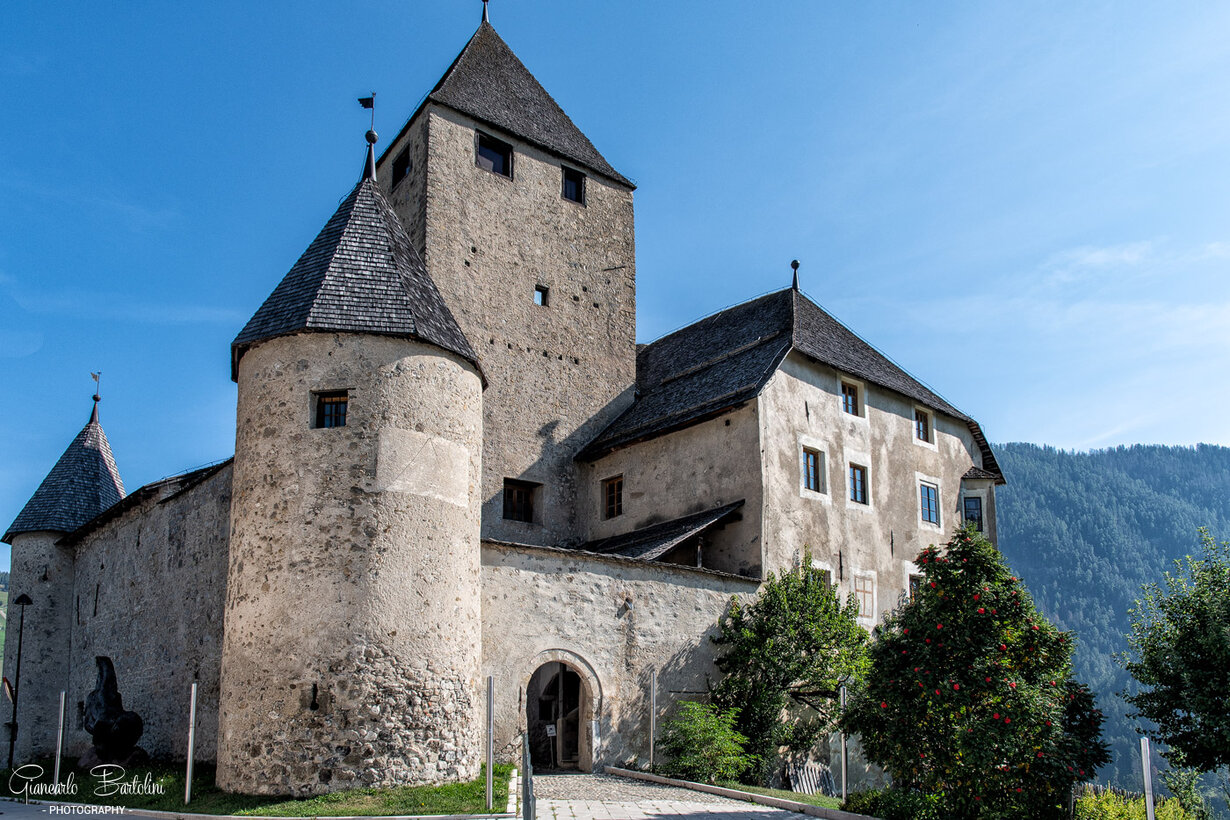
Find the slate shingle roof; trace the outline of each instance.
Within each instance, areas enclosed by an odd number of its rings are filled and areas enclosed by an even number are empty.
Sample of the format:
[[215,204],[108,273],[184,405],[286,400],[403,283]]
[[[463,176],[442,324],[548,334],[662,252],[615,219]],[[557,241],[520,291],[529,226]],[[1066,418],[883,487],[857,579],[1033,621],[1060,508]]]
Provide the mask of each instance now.
[[297,332],[350,332],[402,336],[420,340],[455,353],[478,367],[477,356],[439,294],[420,257],[374,178],[365,174],[311,244],[254,315],[232,343],[232,378],[237,379],[238,363],[246,349],[257,342]]
[[798,291],[786,288],[707,317],[637,350],[637,400],[580,453],[579,458],[592,460],[622,446],[694,424],[755,397],[791,349],[842,372],[888,389],[968,424],[981,451],[984,468],[1002,481],[996,458],[977,423],[885,357]]
[[71,443],[0,540],[10,544],[14,536],[22,533],[39,531],[70,532],[124,499],[124,488],[108,440],[98,420],[96,404],[91,419]]
[[[636,187],[612,167],[530,72],[487,21],[483,21],[479,28],[424,101],[445,105],[482,123],[495,127],[630,188]],[[421,105],[400,132],[400,139],[421,109]]]
[[712,509],[656,524],[620,535],[589,542],[578,548],[582,551],[604,554],[614,554],[645,560],[656,560],[687,539],[722,521],[744,505],[744,499]]

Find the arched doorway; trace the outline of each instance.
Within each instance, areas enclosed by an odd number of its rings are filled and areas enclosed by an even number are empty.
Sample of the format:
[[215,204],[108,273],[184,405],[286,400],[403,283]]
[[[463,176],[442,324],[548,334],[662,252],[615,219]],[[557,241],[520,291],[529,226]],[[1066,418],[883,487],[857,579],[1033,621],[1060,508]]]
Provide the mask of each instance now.
[[563,661],[550,661],[538,667],[531,677],[526,689],[526,724],[532,764],[536,770],[592,770],[592,740],[589,736],[589,716],[592,709],[591,697],[585,682],[575,668]]

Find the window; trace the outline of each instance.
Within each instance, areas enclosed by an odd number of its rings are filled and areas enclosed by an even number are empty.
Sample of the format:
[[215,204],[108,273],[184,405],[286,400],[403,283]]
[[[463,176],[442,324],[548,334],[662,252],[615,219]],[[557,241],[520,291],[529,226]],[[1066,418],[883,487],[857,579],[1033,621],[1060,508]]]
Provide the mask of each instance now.
[[401,150],[393,160],[391,172],[391,186],[396,187],[400,181],[409,175],[411,169],[410,148],[408,144]]
[[610,519],[620,516],[622,512],[622,501],[623,479],[622,475],[606,479],[602,482],[604,519]]
[[916,438],[921,442],[930,443],[932,439],[932,431],[930,414],[925,411],[916,408],[914,413]]
[[549,287],[541,285],[536,285],[534,289],[534,304],[545,307],[549,305]]
[[983,517],[982,498],[977,496],[965,496],[963,503],[964,520],[968,523],[972,523],[977,531],[983,532]]
[[921,589],[923,581],[923,576],[915,574],[911,574],[908,578],[908,595],[911,600],[918,594]]
[[346,426],[348,398],[348,391],[340,391],[320,392],[315,394],[315,420],[314,427],[319,428],[333,428]]
[[857,416],[860,415],[859,386],[846,382],[842,382],[841,386],[842,402],[842,408],[845,413]]
[[480,132],[477,136],[476,162],[477,166],[491,172],[510,178],[512,177],[512,149],[510,145]]
[[824,457],[822,453],[815,449],[804,447],[802,451],[803,465],[803,485],[804,489],[819,493],[825,492],[824,483]]
[[922,520],[936,525],[940,524],[938,500],[938,489],[935,485],[925,482],[920,482],[920,494],[921,514]]
[[854,579],[854,594],[859,606],[859,617],[872,618],[875,614],[874,591],[874,577],[868,576],[856,575]]
[[538,489],[541,485],[535,483],[505,478],[504,483],[504,504],[503,519],[532,523],[536,520],[534,514],[535,498]]
[[585,174],[567,167],[562,167],[562,198],[584,205],[585,203]]
[[849,466],[849,484],[850,500],[857,503],[864,504],[868,504],[867,472],[867,467],[851,463]]

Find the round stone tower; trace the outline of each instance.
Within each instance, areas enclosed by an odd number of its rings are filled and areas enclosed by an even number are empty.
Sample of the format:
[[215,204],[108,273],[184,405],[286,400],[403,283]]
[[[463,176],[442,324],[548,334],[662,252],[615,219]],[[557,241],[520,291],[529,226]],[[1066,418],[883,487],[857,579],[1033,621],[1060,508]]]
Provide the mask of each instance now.
[[376,183],[370,133],[364,177],[233,344],[233,375],[239,386],[221,682],[217,780],[229,792],[306,795],[355,786],[429,783],[474,778],[479,771],[481,742],[479,502],[483,380],[473,353]]

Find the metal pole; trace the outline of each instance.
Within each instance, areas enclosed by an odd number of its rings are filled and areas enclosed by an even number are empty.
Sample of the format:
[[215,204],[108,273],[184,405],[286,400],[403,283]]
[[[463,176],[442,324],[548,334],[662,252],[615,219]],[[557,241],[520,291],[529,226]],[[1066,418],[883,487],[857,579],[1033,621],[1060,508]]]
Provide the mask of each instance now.
[[1151,753],[1149,737],[1142,737],[1140,742],[1145,793],[1145,800],[1147,820],[1155,820],[1151,768]]
[[190,716],[188,736],[185,791],[184,801],[186,805],[190,802],[192,786],[194,757],[196,709],[198,684],[195,680],[191,685],[190,704]]
[[61,760],[64,732],[66,697],[65,691],[61,691],[59,698],[59,706],[57,740],[53,782],[58,785],[60,777]]
[[655,767],[655,763],[656,730],[657,708],[657,669],[651,670],[650,691],[649,761],[651,770]]
[[[842,797],[843,803],[847,798],[847,782],[848,778],[847,757],[847,737],[844,731],[841,735],[841,768],[842,790]],[[845,712],[847,692],[846,687],[842,685],[839,690],[840,696],[840,706],[843,716]]]
[[493,808],[494,769],[494,689],[493,676],[488,675],[487,680],[487,720],[486,765],[486,801],[487,811],[491,812]]
[[15,740],[18,730],[17,718],[18,714],[18,699],[20,688],[20,676],[22,652],[24,633],[24,607],[33,601],[24,593],[13,602],[21,607],[21,615],[19,623],[19,639],[16,660],[16,666],[13,685],[12,704],[12,718],[9,724],[10,734],[8,760],[8,770],[13,770]]

